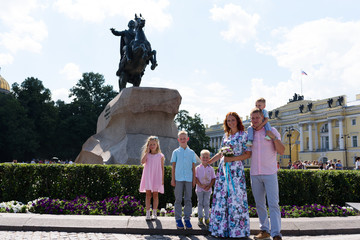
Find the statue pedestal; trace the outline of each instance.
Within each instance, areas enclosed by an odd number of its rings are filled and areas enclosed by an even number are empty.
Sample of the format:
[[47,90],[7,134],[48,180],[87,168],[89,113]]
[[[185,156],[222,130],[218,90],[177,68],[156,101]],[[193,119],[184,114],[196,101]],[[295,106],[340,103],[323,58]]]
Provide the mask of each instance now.
[[177,90],[161,88],[134,87],[123,89],[113,100],[108,103],[103,112],[99,115],[97,126],[97,133],[89,138],[83,145],[82,149],[74,163],[97,164],[129,164],[138,165],[141,161],[141,149],[149,136],[154,135],[159,137],[161,150],[165,157],[165,164],[170,165],[172,151],[179,146],[177,139],[178,130],[174,122],[174,118],[178,111],[181,100],[181,96]]

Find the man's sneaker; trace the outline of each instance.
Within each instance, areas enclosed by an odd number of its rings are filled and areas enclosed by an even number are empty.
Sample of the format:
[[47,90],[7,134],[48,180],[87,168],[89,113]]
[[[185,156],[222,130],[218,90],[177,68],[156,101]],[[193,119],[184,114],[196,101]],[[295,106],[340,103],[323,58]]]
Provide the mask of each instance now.
[[252,142],[253,141],[248,140],[250,141],[247,141],[246,145],[247,147],[251,147],[253,145]]
[[190,221],[191,220],[184,220],[186,229],[192,229],[192,225]]
[[277,236],[273,237],[273,240],[282,240],[282,237],[280,236]]
[[209,219],[205,219],[205,224],[208,225],[209,225],[210,222]]
[[265,136],[265,139],[269,141],[273,140],[268,136]]
[[199,218],[198,220],[198,224],[199,226],[203,226],[204,225],[203,218]]
[[255,236],[254,235],[254,239],[270,239],[270,234],[264,230],[263,229],[260,233]]
[[177,229],[184,229],[184,227],[183,223],[181,219],[177,220],[176,221]]

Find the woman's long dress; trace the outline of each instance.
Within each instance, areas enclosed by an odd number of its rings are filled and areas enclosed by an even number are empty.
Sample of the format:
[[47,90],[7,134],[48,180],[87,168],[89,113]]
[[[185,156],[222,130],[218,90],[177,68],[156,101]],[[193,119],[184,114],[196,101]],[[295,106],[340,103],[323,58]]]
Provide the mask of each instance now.
[[[232,237],[237,238],[250,236],[250,222],[249,218],[245,175],[243,161],[228,162],[228,169],[223,157],[220,161],[214,189],[213,198],[211,209],[211,218],[209,228],[209,230],[213,236],[224,237]],[[251,150],[246,147],[247,135],[245,132],[238,132],[234,135],[230,135],[228,138],[225,134],[222,141],[222,146],[230,146],[234,152],[234,156],[240,156],[244,151]]]

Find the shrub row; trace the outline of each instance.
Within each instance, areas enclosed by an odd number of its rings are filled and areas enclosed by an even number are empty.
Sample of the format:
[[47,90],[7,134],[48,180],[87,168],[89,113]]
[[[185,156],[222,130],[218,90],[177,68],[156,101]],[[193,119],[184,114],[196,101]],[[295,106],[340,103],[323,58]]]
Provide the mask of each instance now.
[[[140,200],[144,203],[145,198],[145,194],[138,192],[143,166],[113,165],[71,165],[49,164],[0,164],[0,202],[15,200],[23,202],[27,202],[41,197],[45,197],[71,200],[76,198],[77,196],[84,195],[95,201],[99,201],[110,197],[126,195],[130,195]],[[349,170],[337,171],[289,170],[279,170],[280,205],[301,205],[317,203],[324,205],[336,204],[342,206],[347,202],[355,202],[360,200],[360,190],[359,186],[360,178],[360,171]],[[173,189],[170,184],[171,180],[171,167],[165,167],[165,193],[159,197],[160,203],[160,207],[165,207],[165,203],[174,203],[174,196]],[[245,169],[249,204],[254,204],[250,183],[249,169]],[[196,205],[196,195],[194,192],[193,197],[193,204]]]

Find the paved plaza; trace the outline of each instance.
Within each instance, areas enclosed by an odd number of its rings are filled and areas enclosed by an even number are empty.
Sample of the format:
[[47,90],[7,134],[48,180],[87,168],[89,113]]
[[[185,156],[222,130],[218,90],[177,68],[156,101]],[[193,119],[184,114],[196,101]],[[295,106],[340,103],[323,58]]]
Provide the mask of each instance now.
[[[160,217],[155,221],[146,221],[145,217],[119,216],[67,215],[25,214],[0,213],[0,240],[20,240],[24,239],[33,240],[63,240],[67,239],[74,240],[115,240],[119,239],[128,240],[152,240],[156,239],[165,240],[207,240],[224,239],[210,236],[206,228],[198,226],[196,217],[191,219],[193,226],[193,230],[177,230],[175,224],[174,217]],[[360,216],[354,216],[350,217],[329,217],[307,218],[288,218],[282,219],[282,232],[284,240],[327,239],[336,240],[341,239],[360,240]],[[259,231],[259,223],[257,218],[250,218],[250,229],[252,236]]]
[[[0,231],[0,239],[3,240],[216,240],[220,239],[211,236],[205,235],[191,235],[187,236],[183,235],[150,235],[128,234],[99,233],[78,233],[58,232],[50,231],[52,232],[38,231],[33,232],[27,231]],[[330,235],[308,236],[284,236],[283,239],[286,240],[337,240],[343,239],[352,240],[360,240],[360,234],[348,235],[344,234],[342,235]]]

